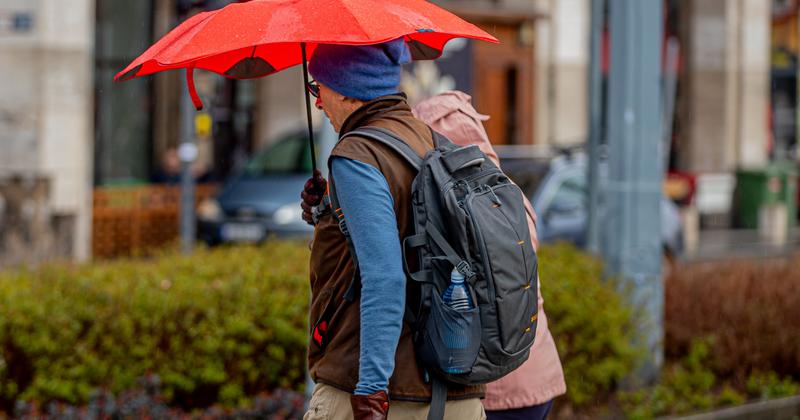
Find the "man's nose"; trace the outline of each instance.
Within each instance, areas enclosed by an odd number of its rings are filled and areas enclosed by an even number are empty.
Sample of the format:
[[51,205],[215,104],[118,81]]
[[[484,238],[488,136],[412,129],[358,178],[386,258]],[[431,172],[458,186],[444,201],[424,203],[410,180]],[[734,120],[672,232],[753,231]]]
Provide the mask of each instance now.
[[320,110],[322,110],[322,103],[321,98],[317,97],[315,103],[315,107]]

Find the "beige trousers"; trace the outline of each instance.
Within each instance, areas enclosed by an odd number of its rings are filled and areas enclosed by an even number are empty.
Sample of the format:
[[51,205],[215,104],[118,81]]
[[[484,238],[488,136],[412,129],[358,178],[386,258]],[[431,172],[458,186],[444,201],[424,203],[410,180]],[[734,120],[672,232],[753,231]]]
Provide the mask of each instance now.
[[[304,420],[352,420],[353,416],[350,404],[350,394],[325,384],[317,384],[314,389],[308,410],[304,416]],[[450,401],[446,402],[445,418],[442,420],[485,420],[486,416],[479,398],[467,399],[469,400]],[[400,401],[390,401],[388,420],[426,420],[427,418],[429,404]]]

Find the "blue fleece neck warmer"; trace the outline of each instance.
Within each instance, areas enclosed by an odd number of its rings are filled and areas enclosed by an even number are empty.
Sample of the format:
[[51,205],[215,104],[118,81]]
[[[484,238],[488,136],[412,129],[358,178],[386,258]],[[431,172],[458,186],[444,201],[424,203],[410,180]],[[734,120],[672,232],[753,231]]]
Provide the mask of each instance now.
[[402,38],[382,44],[357,46],[351,45],[340,45],[322,44],[317,46],[309,64],[309,72],[315,80],[344,96],[364,101],[369,101],[381,96],[396,93],[400,83],[401,71],[401,65],[410,61],[410,52]]

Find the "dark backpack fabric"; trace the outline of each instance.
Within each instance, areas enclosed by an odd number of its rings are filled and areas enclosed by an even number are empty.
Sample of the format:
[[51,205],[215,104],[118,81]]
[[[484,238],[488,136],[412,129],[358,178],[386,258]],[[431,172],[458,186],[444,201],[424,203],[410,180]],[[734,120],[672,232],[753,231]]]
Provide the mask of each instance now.
[[[537,321],[537,258],[532,245],[522,191],[476,146],[457,146],[440,134],[433,131],[435,147],[422,158],[403,141],[387,130],[375,127],[363,127],[346,134],[340,141],[356,136],[378,141],[392,148],[418,171],[412,186],[412,202],[414,221],[414,234],[403,239],[403,257],[408,276],[419,289],[419,300],[407,302],[406,320],[411,326],[417,353],[434,382],[434,401],[445,392],[447,383],[470,385],[484,384],[498,379],[514,370],[526,360],[534,340]],[[449,284],[453,267],[465,275],[475,307],[472,311],[458,312],[443,303],[442,294]],[[444,341],[452,326],[459,326],[458,331],[469,331],[469,337],[463,337],[465,345],[455,351],[449,350]],[[449,374],[442,366],[455,364],[469,373]],[[330,179],[330,198],[338,209],[334,180]],[[351,297],[358,288],[360,276],[356,274],[348,293]],[[347,237],[346,225],[342,217],[339,224]],[[349,247],[356,263],[354,249]]]

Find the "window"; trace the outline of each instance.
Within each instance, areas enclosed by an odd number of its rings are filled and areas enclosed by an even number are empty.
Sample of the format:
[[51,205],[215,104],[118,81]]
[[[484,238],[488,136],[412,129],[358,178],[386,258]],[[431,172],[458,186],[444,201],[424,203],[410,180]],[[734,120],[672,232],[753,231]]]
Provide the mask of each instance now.
[[98,0],[96,14],[95,73],[95,95],[96,101],[95,124],[95,184],[102,185],[112,183],[137,183],[149,180],[152,148],[151,111],[151,80],[147,78],[131,80],[124,83],[114,83],[113,77],[149,46],[152,40],[152,1],[126,1]]
[[308,137],[301,134],[295,134],[276,143],[266,148],[258,154],[246,164],[244,172],[246,176],[253,177],[257,177],[275,173],[292,173],[311,172],[308,142]]
[[577,174],[570,174],[558,186],[553,197],[550,208],[558,212],[578,210],[582,209],[586,207],[586,199],[587,195],[586,178]]

